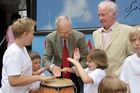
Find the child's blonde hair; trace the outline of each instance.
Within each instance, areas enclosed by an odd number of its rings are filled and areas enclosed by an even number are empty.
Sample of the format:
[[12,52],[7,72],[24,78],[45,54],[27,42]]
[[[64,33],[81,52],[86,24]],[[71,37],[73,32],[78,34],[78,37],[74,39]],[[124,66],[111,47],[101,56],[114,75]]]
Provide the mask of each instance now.
[[140,37],[140,26],[136,26],[135,29],[135,31],[131,32],[129,35],[129,39],[132,44],[133,38],[135,35]]
[[25,32],[28,32],[26,33],[30,32],[32,27],[35,26],[36,22],[33,20],[27,17],[28,18],[24,18],[18,19],[12,24],[12,29],[14,37],[14,38],[18,38],[19,37]]
[[88,59],[92,61],[96,62],[97,66],[97,68],[106,69],[108,66],[107,60],[107,56],[104,50],[102,50],[94,48],[95,49],[91,49],[87,57],[87,59]]
[[126,93],[127,91],[127,85],[122,81],[114,74],[110,74],[112,75],[107,75],[101,82],[99,85],[98,89],[98,93]]

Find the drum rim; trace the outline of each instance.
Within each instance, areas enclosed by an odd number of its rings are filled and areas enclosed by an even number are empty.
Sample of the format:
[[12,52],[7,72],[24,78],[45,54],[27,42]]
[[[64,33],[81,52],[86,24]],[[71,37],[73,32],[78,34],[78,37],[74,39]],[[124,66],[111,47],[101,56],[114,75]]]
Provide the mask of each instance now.
[[[52,85],[46,85],[43,81],[42,83],[41,81],[40,86],[52,88],[63,88],[70,87],[74,86],[74,83],[72,82],[70,84],[64,85],[60,85],[56,86]],[[62,80],[60,79],[65,80],[70,80],[71,81],[70,79],[64,78],[59,79]]]
[[41,86],[51,88],[62,88],[73,87],[75,85],[71,84],[73,85],[63,86],[50,86],[41,84]]

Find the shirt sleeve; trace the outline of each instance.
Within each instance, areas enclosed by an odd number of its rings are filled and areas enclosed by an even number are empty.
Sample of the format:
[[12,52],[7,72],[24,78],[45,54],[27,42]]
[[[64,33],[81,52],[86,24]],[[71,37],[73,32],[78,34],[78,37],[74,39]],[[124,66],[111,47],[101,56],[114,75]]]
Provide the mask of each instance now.
[[90,74],[89,75],[92,79],[94,81],[94,85],[99,85],[99,84],[101,81],[105,76],[105,71],[100,69],[96,69]]
[[129,61],[127,60],[125,60],[124,65],[123,63],[122,70],[120,75],[120,79],[126,83],[128,83],[129,76],[128,78],[130,70]]
[[7,67],[7,70],[8,76],[15,75],[20,75],[21,73],[21,64],[22,66],[21,61],[19,54],[15,53],[16,54],[13,54],[7,57],[6,61],[7,65],[6,63]]

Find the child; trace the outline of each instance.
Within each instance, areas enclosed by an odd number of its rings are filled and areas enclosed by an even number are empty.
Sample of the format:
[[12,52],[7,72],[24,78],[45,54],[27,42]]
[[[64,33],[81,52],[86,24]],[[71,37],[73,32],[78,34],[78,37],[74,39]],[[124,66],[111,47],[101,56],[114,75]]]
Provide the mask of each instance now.
[[33,51],[29,51],[29,55],[32,61],[32,62],[33,75],[38,75],[43,74],[44,71],[48,69],[48,67],[42,68],[41,70],[41,64],[40,66],[41,61],[41,57],[40,56],[37,52]]
[[136,30],[135,31],[130,33],[129,38],[130,41],[132,45],[135,52],[134,54],[126,58],[125,62],[122,68],[122,73],[121,71],[120,79],[124,81],[126,83],[127,83],[130,88],[131,93],[140,93],[140,27],[136,27]]
[[70,58],[68,58],[68,62],[69,61],[75,65],[75,71],[76,75],[81,77],[81,78],[84,83],[84,93],[97,93],[98,86],[101,80],[105,77],[106,73],[104,70],[105,69],[108,67],[107,61],[107,57],[105,52],[103,50],[97,49],[92,49],[89,53],[87,57],[87,63],[86,63],[88,67],[85,69],[83,69],[79,62],[78,62],[80,58],[80,55],[79,50],[77,47],[74,51],[74,59]]
[[[48,69],[48,67],[42,68],[41,70],[40,62],[41,64],[41,59],[40,55],[36,52],[32,51],[29,51],[29,55],[31,59],[32,63],[32,67],[33,73],[31,74],[36,75],[40,75],[45,76],[43,73],[44,71]],[[39,89],[40,85],[40,81],[36,81],[35,83],[34,81],[32,88],[37,89]]]
[[126,92],[127,90],[127,85],[122,81],[114,74],[113,74],[106,76],[101,82],[99,85],[98,89],[98,93],[128,93]]
[[32,85],[30,85],[34,82],[39,81],[43,81],[54,78],[53,77],[48,77],[37,75],[32,75],[32,63],[27,51],[26,46],[31,45],[34,35],[34,31],[35,21],[29,18],[21,18],[23,19],[18,19],[13,23],[12,28],[13,33],[14,37],[14,43],[11,44],[7,49],[4,54],[3,59],[2,77],[2,82],[1,80],[2,85],[1,89],[2,93],[28,93],[34,89],[31,89]]

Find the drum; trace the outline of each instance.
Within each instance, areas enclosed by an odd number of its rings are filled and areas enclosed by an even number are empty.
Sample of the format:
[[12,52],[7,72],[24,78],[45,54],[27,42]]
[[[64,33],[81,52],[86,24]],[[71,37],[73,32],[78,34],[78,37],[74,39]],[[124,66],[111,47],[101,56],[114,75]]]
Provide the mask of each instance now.
[[44,82],[41,82],[40,93],[74,93],[74,83],[69,79],[64,78],[60,78],[58,79],[48,80]]

